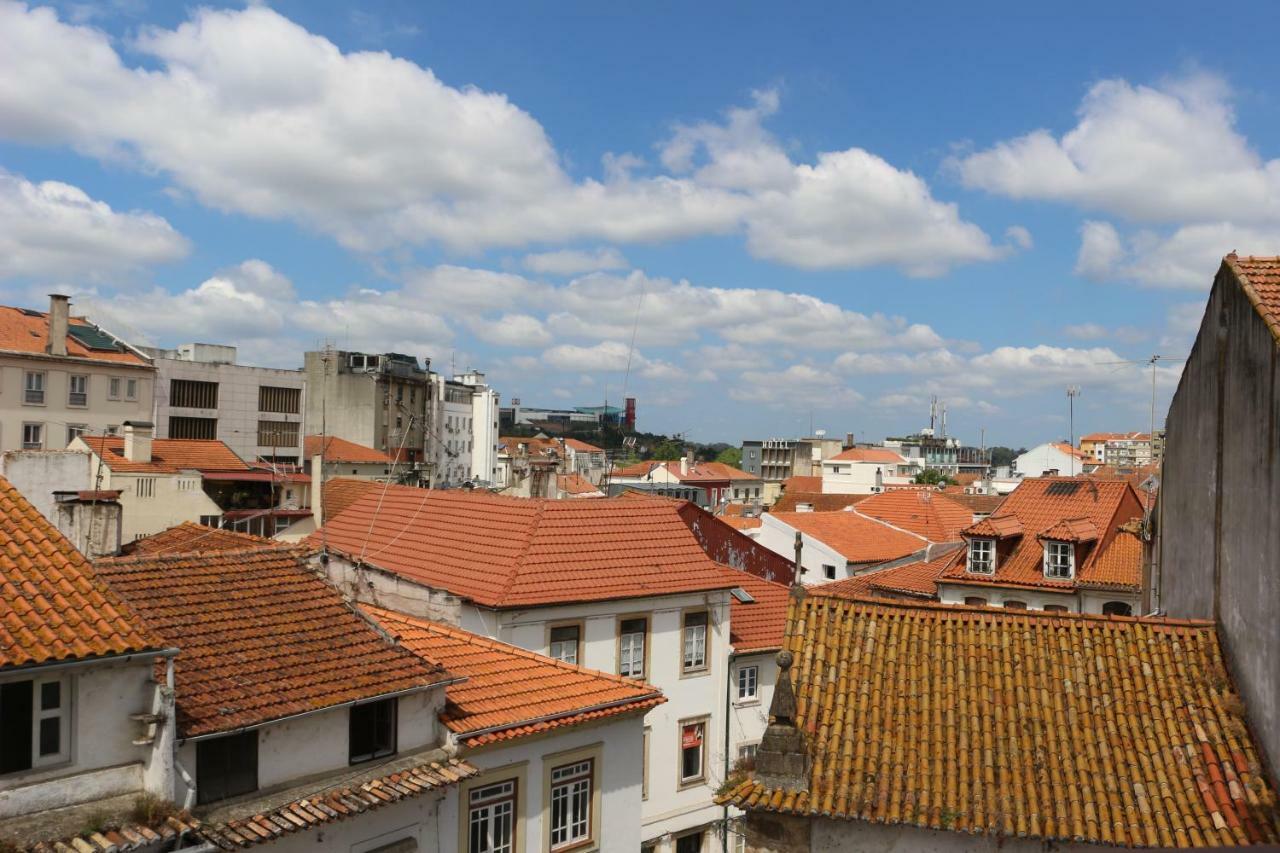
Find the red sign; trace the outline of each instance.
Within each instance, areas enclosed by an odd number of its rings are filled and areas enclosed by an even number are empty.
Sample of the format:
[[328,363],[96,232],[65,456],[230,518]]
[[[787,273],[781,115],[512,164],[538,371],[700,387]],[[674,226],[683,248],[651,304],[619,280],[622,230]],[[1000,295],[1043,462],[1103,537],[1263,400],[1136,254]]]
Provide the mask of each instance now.
[[691,724],[683,727],[682,732],[682,748],[686,749],[700,747],[702,743],[703,728],[702,724]]

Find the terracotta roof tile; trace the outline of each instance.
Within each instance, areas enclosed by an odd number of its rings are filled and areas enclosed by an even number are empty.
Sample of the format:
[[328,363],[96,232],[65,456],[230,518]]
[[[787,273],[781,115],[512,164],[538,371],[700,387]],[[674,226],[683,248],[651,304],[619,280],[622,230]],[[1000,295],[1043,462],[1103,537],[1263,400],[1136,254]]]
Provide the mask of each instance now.
[[123,554],[136,556],[166,554],[178,554],[230,550],[242,550],[266,547],[288,547],[287,543],[237,531],[209,527],[192,522],[183,522],[171,528],[126,544],[120,549]]
[[[505,497],[484,492],[444,491],[392,486],[369,491],[325,524],[323,538],[332,551],[491,607],[522,607],[567,602],[607,600],[731,588],[727,571],[708,557],[678,512],[683,502],[643,497],[567,501]],[[319,531],[306,540],[317,548],[322,541]]]
[[789,586],[760,578],[747,572],[739,572],[739,586],[753,598],[753,602],[747,603],[734,598],[731,602],[730,627],[730,640],[736,653],[749,653],[780,649],[785,631]]
[[960,541],[960,531],[972,524],[972,512],[967,508],[936,492],[926,490],[889,492],[873,495],[858,503],[856,512],[879,519],[938,543]]
[[759,481],[759,477],[723,463],[715,462],[690,462],[683,472],[679,461],[647,461],[616,469],[612,475],[616,477],[646,477],[660,468],[665,468],[678,482],[695,484],[737,480]]
[[801,492],[789,490],[785,492],[772,504],[771,511],[780,513],[785,512],[795,512],[800,504],[808,505],[814,512],[826,512],[839,511],[859,503],[871,496],[863,494],[829,494],[818,492]]
[[746,530],[759,528],[762,524],[762,520],[759,516],[753,517],[749,517],[737,515],[726,515],[722,516],[717,516],[718,520],[738,530]]
[[1275,337],[1280,341],[1280,257],[1239,257],[1232,253],[1223,260],[1232,270],[1258,312],[1270,328]]
[[182,649],[175,662],[179,736],[186,737],[231,730],[351,701],[437,684],[449,675],[395,646],[348,605],[339,593],[306,566],[304,549],[272,547],[252,550],[102,559],[95,566],[108,583],[143,615],[165,641]]
[[1064,519],[1037,534],[1041,540],[1052,540],[1074,542],[1078,543],[1091,542],[1097,539],[1099,535],[1099,530],[1092,520],[1085,518],[1073,518],[1071,519]]
[[666,700],[659,689],[643,682],[569,664],[454,627],[401,614],[393,611],[367,606],[362,608],[398,639],[403,646],[426,661],[466,680],[447,687],[447,703],[440,719],[467,746],[477,746],[601,718],[652,708]]
[[599,488],[584,477],[575,473],[557,475],[557,488],[561,491],[572,496],[586,495],[591,496],[604,496]]
[[967,494],[960,490],[953,492],[949,486],[944,493],[948,499],[967,507],[972,513],[989,515],[995,513],[1003,502],[1005,496],[999,495],[985,495]]
[[881,448],[852,448],[835,455],[824,461],[844,461],[870,463],[895,464],[905,464],[906,460],[897,452]]
[[0,476],[0,669],[164,649],[166,644],[123,599],[99,577],[89,562],[8,480]]
[[323,461],[339,463],[392,465],[393,461],[391,457],[379,450],[334,436],[307,435],[304,439],[304,455],[307,460],[321,454],[323,448]]
[[338,477],[324,480],[323,491],[324,511],[326,519],[330,519],[343,511],[373,489],[382,489],[382,484],[372,481],[353,478]]
[[820,493],[822,490],[822,476],[812,476],[796,475],[785,479],[781,484],[781,488],[784,493],[795,491],[802,492],[815,492]]
[[1275,790],[1266,778],[1211,623],[1008,611],[839,598],[817,592],[792,601],[787,649],[792,652],[798,728],[805,734],[811,764],[805,791],[771,790],[750,778],[721,798],[742,808],[949,830],[987,836],[1147,847],[1202,847],[1279,841]]
[[[48,344],[49,321],[47,313],[0,305],[0,350],[45,355]],[[122,345],[115,349],[91,349],[75,337],[68,333],[66,342],[68,358],[110,362],[117,364],[150,367],[151,362],[127,346]],[[69,317],[69,328],[78,326],[101,331],[84,317]]]
[[605,452],[603,449],[575,438],[566,438],[563,440],[565,446],[573,449],[578,452],[593,453],[601,453]]
[[83,435],[79,438],[86,443],[92,451],[100,456],[105,464],[113,471],[129,473],[173,473],[183,470],[214,471],[239,471],[248,472],[253,470],[224,443],[218,440],[168,439],[153,439],[151,462],[137,462],[124,459],[124,438],[120,436],[99,436]]
[[810,512],[770,513],[774,518],[820,541],[841,554],[851,563],[878,563],[900,558],[925,548],[928,543],[923,537],[891,526],[879,520],[865,516],[855,509],[835,512]]
[[927,561],[923,560],[899,566],[871,571],[849,578],[819,585],[822,594],[829,594],[855,597],[875,594],[904,595],[933,599],[938,599],[937,581],[956,556],[956,550],[949,550]]
[[166,848],[183,835],[195,833],[201,826],[201,821],[182,811],[178,815],[169,817],[157,826],[146,826],[130,822],[70,838],[43,841],[21,848],[28,853],[107,853],[127,853],[131,851],[159,849],[158,845],[161,841]]

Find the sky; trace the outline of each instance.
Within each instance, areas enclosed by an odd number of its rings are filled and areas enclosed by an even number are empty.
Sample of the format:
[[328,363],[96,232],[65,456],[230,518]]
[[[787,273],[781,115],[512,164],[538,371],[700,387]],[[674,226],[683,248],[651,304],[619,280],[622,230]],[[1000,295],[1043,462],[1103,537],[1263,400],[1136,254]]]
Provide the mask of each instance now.
[[[1150,424],[1154,353],[1157,422],[1175,388],[1223,254],[1280,254],[1280,57],[1273,49],[1272,3],[1071,4],[1069,13],[1040,4],[592,3],[286,2],[200,6],[128,0],[41,5],[0,1],[0,303],[44,308],[49,292],[71,293],[74,309],[134,342],[166,346],[194,340],[238,345],[241,363],[300,367],[303,351],[323,346],[416,354],[440,370],[482,369],[503,397],[536,406],[591,405],[637,396],[639,428],[710,442],[799,435],[815,427],[869,441],[926,427],[931,396],[947,402],[949,432],[968,442],[1025,446],[1091,431],[1144,429]],[[1069,424],[1067,386],[1081,388]]]

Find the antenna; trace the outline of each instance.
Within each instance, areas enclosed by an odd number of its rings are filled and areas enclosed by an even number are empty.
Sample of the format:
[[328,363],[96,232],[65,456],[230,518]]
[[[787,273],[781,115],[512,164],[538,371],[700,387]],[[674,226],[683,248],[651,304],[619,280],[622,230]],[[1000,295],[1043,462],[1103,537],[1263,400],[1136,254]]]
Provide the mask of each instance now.
[[1075,477],[1075,461],[1074,416],[1074,399],[1080,395],[1082,389],[1077,385],[1071,385],[1067,387],[1066,391],[1069,402],[1069,426],[1070,466],[1071,476]]

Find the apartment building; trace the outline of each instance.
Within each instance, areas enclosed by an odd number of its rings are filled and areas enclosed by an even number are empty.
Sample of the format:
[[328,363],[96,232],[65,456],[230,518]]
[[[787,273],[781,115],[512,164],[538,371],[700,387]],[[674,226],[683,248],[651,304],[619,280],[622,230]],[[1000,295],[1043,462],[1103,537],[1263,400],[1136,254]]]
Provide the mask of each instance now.
[[647,461],[616,469],[610,475],[610,485],[615,488],[650,487],[664,494],[677,494],[668,492],[669,487],[693,490],[694,502],[705,509],[713,510],[731,502],[760,503],[764,498],[764,483],[759,477],[729,465],[717,462],[699,462],[686,456],[677,461]]
[[415,356],[392,353],[374,354],[326,349],[304,353],[306,386],[305,413],[306,434],[335,436],[377,450],[411,466],[427,461],[426,439],[433,425],[432,384],[429,358],[423,366]]
[[872,494],[884,491],[889,486],[911,484],[914,467],[898,452],[889,448],[858,447],[846,450],[822,461],[821,466],[822,483],[821,492],[828,494]]
[[498,393],[486,384],[484,373],[470,371],[450,379],[431,373],[432,401],[431,427],[427,436],[427,458],[431,461],[430,484],[434,487],[455,487],[470,483],[474,485],[500,485],[498,454]]
[[83,317],[71,317],[69,297],[51,294],[49,312],[0,305],[0,450],[61,450],[81,434],[115,434],[126,420],[146,421],[151,419],[156,370],[145,354]]
[[842,441],[819,434],[811,437],[798,439],[771,439],[742,441],[740,469],[763,480],[762,496],[765,504],[773,503],[782,491],[782,483],[792,476],[816,476],[821,474],[823,461],[829,459],[842,451]]
[[236,363],[236,347],[201,343],[187,343],[172,349],[143,348],[153,358],[157,373],[154,420],[157,438],[220,440],[244,460],[298,466],[303,463],[303,424],[306,388],[304,371],[250,366]]
[[1015,457],[1012,467],[1015,477],[1032,478],[1057,475],[1072,476],[1084,473],[1096,464],[1091,455],[1074,447],[1066,442],[1048,442],[1037,446]]

